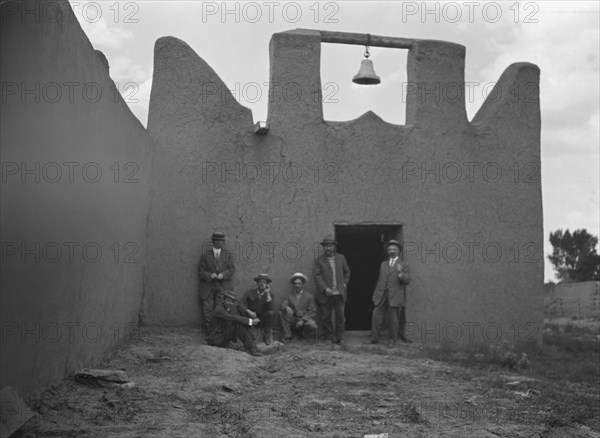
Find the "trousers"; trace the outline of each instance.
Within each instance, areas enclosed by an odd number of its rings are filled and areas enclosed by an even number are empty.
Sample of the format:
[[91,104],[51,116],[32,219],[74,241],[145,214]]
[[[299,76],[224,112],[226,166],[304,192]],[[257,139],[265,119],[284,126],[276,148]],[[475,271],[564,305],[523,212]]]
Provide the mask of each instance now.
[[[320,305],[320,317],[323,329],[323,335],[325,339],[334,339],[337,341],[342,341],[343,339],[345,327],[345,304],[342,295],[336,295],[334,296],[329,296],[326,303]],[[332,311],[335,316],[335,336],[334,333],[334,328],[332,320]]]
[[[393,307],[389,305],[389,303],[387,291],[385,291],[383,298],[379,304],[373,309],[372,318],[371,339],[375,341],[379,341],[381,328],[385,318],[387,315],[388,329],[390,340],[396,341],[399,335],[400,319],[401,312],[399,307]],[[402,329],[402,334],[399,336],[403,337],[404,333]],[[403,305],[401,309],[405,309]],[[404,321],[402,325],[404,327]]]
[[219,288],[213,288],[207,295],[206,299],[202,300],[202,309],[204,320],[204,326],[207,331],[209,319],[209,315],[213,312],[216,304],[222,299],[222,290]]
[[249,351],[253,351],[256,347],[253,334],[252,335],[251,327],[247,327],[236,323],[229,323],[225,329],[218,333],[208,336],[207,341],[208,345],[219,347],[226,347],[230,342],[234,342],[238,339],[242,342],[245,348]]
[[[289,315],[284,311],[280,312],[281,317],[282,329],[284,333],[285,338],[292,338],[291,327],[295,327],[298,322],[301,318],[299,318],[295,315]],[[305,321],[304,325],[301,330],[301,334],[303,334],[305,328],[313,332],[317,330],[318,327],[315,321],[311,319],[307,320],[309,321]]]

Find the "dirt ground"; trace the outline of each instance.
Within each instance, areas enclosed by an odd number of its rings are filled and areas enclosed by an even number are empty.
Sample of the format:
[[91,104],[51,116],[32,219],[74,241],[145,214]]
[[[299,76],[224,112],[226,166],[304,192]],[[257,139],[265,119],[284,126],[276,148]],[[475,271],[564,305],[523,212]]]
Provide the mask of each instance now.
[[[505,368],[488,369],[432,360],[424,356],[420,347],[412,344],[389,349],[382,345],[364,346],[365,335],[353,334],[346,345],[342,347],[308,341],[276,346],[262,357],[253,357],[241,351],[211,347],[205,344],[199,331],[193,328],[143,328],[99,368],[123,369],[135,384],[128,388],[106,388],[78,383],[72,378],[44,392],[39,399],[28,402],[37,415],[13,435],[17,437],[212,437],[363,437],[370,434],[383,437],[458,437],[600,437],[597,425],[570,424],[566,425],[550,421],[554,408],[547,403],[542,394],[551,383]],[[592,387],[563,388],[566,400],[585,392],[598,404],[600,398]]]

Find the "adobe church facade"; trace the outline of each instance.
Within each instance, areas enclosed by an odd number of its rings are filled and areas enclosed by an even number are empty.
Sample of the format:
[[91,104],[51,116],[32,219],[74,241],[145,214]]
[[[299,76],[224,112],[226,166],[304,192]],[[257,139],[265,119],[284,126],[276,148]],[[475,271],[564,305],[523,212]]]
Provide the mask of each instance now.
[[385,239],[403,240],[413,279],[409,289],[407,336],[425,342],[540,342],[543,304],[542,213],[540,174],[539,69],[526,63],[509,66],[472,122],[466,119],[464,100],[464,47],[452,43],[371,36],[371,44],[408,51],[408,76],[405,126],[388,124],[371,112],[349,122],[327,122],[323,117],[320,90],[320,47],[332,43],[366,44],[367,35],[298,30],[274,34],[271,43],[271,96],[266,127],[256,128],[250,111],[237,103],[217,74],[183,42],[168,36],[157,41],[148,128],[144,128],[120,96],[106,62],[89,41],[69,4],[19,0],[0,3],[3,95],[1,106],[2,205],[0,227],[2,238],[0,325],[2,338],[1,387],[9,386],[25,397],[83,367],[94,367],[139,325],[201,325],[197,269],[200,253],[214,231],[224,231],[236,259],[235,291],[241,295],[258,272],[268,272],[277,301],[287,292],[289,275],[300,270],[312,279],[312,266],[324,235],[334,233],[352,269],[347,308],[347,330],[359,330],[369,327],[371,298]]
[[273,279],[273,290],[278,298],[287,293],[289,275],[300,270],[312,279],[312,266],[324,234],[334,234],[353,271],[347,306],[347,329],[367,329],[371,319],[369,305],[385,240],[393,237],[404,242],[404,258],[412,270],[407,312],[409,338],[421,342],[540,342],[543,298],[542,208],[540,170],[539,68],[531,63],[509,65],[472,121],[466,117],[464,78],[465,47],[447,42],[370,36],[370,45],[409,50],[405,125],[390,125],[371,112],[345,123],[324,120],[320,88],[320,48],[325,43],[365,44],[367,35],[298,30],[274,34],[270,44],[270,93],[267,127],[256,127],[250,110],[238,104],[216,72],[184,43],[170,36],[157,40],[148,129],[157,143],[152,166],[151,205],[148,220],[142,317],[144,324],[200,324],[197,266],[201,251],[209,246],[212,231],[224,231],[236,259],[235,289],[238,294],[252,286],[255,274],[266,271]]

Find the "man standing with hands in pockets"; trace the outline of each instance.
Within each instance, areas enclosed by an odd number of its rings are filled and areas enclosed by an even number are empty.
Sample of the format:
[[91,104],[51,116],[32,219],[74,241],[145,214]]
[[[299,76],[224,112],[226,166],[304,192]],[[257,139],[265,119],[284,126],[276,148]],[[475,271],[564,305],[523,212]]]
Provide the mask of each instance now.
[[398,241],[394,240],[389,240],[386,245],[389,259],[381,263],[378,280],[373,295],[373,302],[375,307],[372,314],[371,343],[375,344],[379,343],[380,331],[385,316],[387,311],[389,339],[388,348],[394,348],[400,332],[400,339],[404,342],[408,342],[404,336],[406,296],[406,287],[410,282],[410,271],[408,267],[405,263],[401,262],[399,257],[402,247]]
[[[350,280],[350,270],[345,257],[342,254],[336,253],[337,246],[337,242],[331,235],[327,235],[320,243],[323,247],[325,253],[316,259],[314,265],[314,274],[317,291],[316,292],[316,299],[319,304],[320,316],[323,329],[323,334],[324,340],[330,340],[337,344],[342,343],[345,329],[345,303],[347,300],[347,286]],[[335,318],[335,335],[332,322],[332,311],[334,312]]]

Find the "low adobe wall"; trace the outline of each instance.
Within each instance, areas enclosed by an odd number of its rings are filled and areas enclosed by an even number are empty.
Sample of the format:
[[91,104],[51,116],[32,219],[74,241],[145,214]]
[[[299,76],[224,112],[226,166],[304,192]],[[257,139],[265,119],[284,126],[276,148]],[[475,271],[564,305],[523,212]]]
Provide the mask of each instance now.
[[545,317],[549,319],[561,318],[563,317],[581,319],[589,318],[600,319],[600,282],[594,281],[586,282],[552,284],[546,285],[545,304]]

